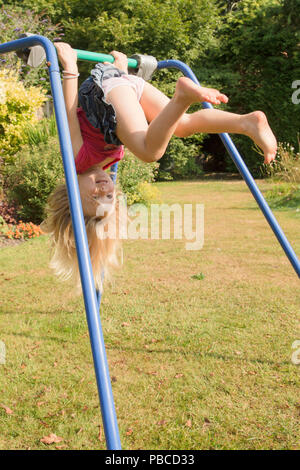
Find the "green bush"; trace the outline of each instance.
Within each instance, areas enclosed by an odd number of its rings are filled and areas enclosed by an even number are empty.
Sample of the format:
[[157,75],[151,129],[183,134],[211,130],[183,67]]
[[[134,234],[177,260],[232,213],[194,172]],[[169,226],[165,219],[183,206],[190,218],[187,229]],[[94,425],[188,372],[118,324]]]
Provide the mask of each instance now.
[[25,88],[24,84],[18,79],[17,73],[12,70],[1,68],[0,73],[0,143],[1,147],[0,154],[5,164],[15,159],[15,154],[26,141],[26,136],[24,133],[24,127],[30,123],[37,123],[37,111],[45,100],[45,95],[43,91],[40,87],[29,87]]
[[[288,142],[294,146],[297,144],[297,133],[300,127],[300,119],[299,106],[292,102],[293,82],[300,78],[300,18],[299,14],[300,0],[245,0],[237,2],[228,2],[228,12],[223,18],[223,26],[217,31],[218,45],[210,53],[208,60],[202,62],[201,74],[206,82],[208,80],[230,97],[226,110],[240,114],[244,114],[258,109],[264,111],[279,142]],[[260,167],[263,163],[263,160],[254,150],[250,138],[239,136],[233,136],[237,146],[251,171],[258,177]],[[235,168],[229,155],[225,152],[228,170]]]
[[161,194],[157,187],[150,183],[145,181],[138,184],[137,189],[138,198],[135,202],[146,205],[146,206],[150,206],[151,203],[161,203]]
[[135,203],[149,203],[151,198],[156,199],[157,195],[156,193],[149,191],[149,187],[142,184],[143,183],[150,183],[154,182],[157,171],[158,165],[157,163],[145,163],[140,160],[127,151],[124,158],[120,162],[118,166],[118,182],[123,192],[127,197],[127,204],[129,206]]
[[42,143],[35,147],[27,146],[22,149],[16,156],[15,161],[7,168],[6,179],[7,192],[9,200],[16,201],[19,207],[18,212],[19,217],[24,221],[29,221],[39,225],[44,217],[44,210],[48,197],[58,183],[64,176],[61,156],[58,143],[56,138],[50,137],[47,143]]
[[[160,164],[158,172],[158,179],[162,180],[185,179],[199,177],[203,172],[202,168],[196,163],[196,157],[199,153],[199,145],[202,139],[202,136],[194,136],[194,137],[182,139],[175,137],[171,139],[165,154],[159,162]],[[195,145],[197,141],[198,145]]]

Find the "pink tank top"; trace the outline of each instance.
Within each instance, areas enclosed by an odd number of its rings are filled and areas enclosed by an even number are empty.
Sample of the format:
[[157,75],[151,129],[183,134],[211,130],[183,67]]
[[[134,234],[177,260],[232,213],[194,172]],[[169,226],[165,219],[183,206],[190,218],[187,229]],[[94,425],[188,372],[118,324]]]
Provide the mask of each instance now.
[[79,174],[84,172],[94,165],[102,162],[108,158],[112,158],[113,160],[102,168],[105,169],[124,158],[124,146],[116,146],[111,144],[107,144],[104,140],[104,136],[99,129],[93,127],[88,120],[82,108],[77,108],[77,116],[79,121],[83,142],[83,143],[75,159],[76,172]]

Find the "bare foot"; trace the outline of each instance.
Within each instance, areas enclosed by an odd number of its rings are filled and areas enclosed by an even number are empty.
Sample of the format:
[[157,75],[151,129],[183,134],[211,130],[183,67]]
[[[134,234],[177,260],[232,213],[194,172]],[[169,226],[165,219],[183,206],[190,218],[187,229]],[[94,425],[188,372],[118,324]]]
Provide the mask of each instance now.
[[188,105],[198,102],[202,102],[206,101],[212,104],[220,104],[221,102],[226,103],[228,102],[228,97],[215,89],[202,87],[195,84],[192,80],[187,77],[180,77],[177,82],[175,96],[179,99],[186,101]]
[[264,163],[269,164],[275,159],[277,151],[277,142],[275,137],[269,125],[266,117],[264,113],[260,111],[256,111],[251,113],[244,116],[245,134],[251,138],[262,150],[264,153]]

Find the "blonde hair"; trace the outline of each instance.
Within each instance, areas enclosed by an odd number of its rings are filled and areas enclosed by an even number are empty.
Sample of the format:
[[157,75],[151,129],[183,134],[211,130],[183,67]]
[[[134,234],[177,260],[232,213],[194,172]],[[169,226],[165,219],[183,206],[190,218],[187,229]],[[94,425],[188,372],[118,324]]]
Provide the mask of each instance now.
[[[75,241],[72,224],[66,185],[61,183],[50,196],[48,200],[47,213],[47,218],[42,224],[42,230],[46,233],[50,235],[50,239],[53,250],[53,254],[50,262],[50,266],[61,280],[70,280],[79,290],[80,286],[80,278],[76,250]],[[106,216],[101,218],[97,215],[93,217],[84,216],[92,267],[96,289],[102,291],[104,278],[109,280],[112,268],[116,268],[122,264],[122,253],[120,241],[118,234],[118,224],[126,222],[119,215],[119,193],[114,189],[114,204],[112,209]],[[113,225],[114,238],[109,238],[105,232],[108,224]]]

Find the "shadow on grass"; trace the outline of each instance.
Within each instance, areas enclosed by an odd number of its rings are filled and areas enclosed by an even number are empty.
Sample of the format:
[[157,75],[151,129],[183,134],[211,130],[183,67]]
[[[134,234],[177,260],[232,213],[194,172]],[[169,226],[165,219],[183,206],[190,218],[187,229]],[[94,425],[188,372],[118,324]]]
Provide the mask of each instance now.
[[280,198],[274,200],[269,202],[269,206],[273,209],[279,210],[294,209],[300,208],[300,191],[291,196],[287,196]]
[[35,341],[48,340],[63,344],[71,343],[73,344],[77,344],[77,342],[69,339],[65,339],[51,336],[47,335],[48,336],[37,335],[35,336],[31,334],[23,332],[24,333],[12,332],[6,332],[6,334],[18,337],[21,337],[31,339]]
[[[300,211],[300,200],[298,205],[292,206],[293,205],[287,206],[276,206],[272,205],[267,201],[266,201],[273,213],[274,212],[282,212],[291,213],[291,210],[294,214],[299,207],[299,213]],[[253,200],[253,203],[250,205],[242,207],[240,206],[232,206],[228,207],[225,209],[222,208],[223,211],[230,210],[250,211],[254,211],[258,210],[262,212],[259,206],[256,202],[257,201]]]
[[178,347],[174,350],[170,349],[151,350],[147,350],[139,348],[121,347],[117,347],[109,345],[105,345],[107,350],[120,351],[124,352],[124,351],[132,353],[145,353],[153,355],[158,354],[172,354],[179,355],[183,357],[205,358],[209,357],[215,359],[225,361],[229,361],[237,363],[243,363],[262,364],[272,366],[285,365],[289,365],[292,363],[289,361],[283,361],[281,362],[258,358],[250,358],[246,357],[242,358],[238,358],[235,356],[226,355],[217,353],[193,351],[178,351]]
[[229,181],[234,180],[234,181],[238,180],[242,181],[243,180],[242,176],[238,173],[234,173],[216,172],[204,172],[202,176],[201,174],[197,179],[197,180],[202,181],[202,180],[223,181]]
[[[50,316],[57,316],[65,314],[69,314],[72,315],[76,313],[80,314],[81,312],[78,311],[78,307],[73,310],[66,310],[65,307],[62,313],[62,310],[57,307],[52,309],[38,310],[24,311],[20,312],[21,308],[19,306],[17,311],[17,309],[11,310],[6,310],[1,312],[0,317],[2,316],[13,315],[19,315],[22,317],[26,316],[27,317],[34,315],[33,316],[45,315]],[[83,306],[82,312],[84,313],[84,308]]]

